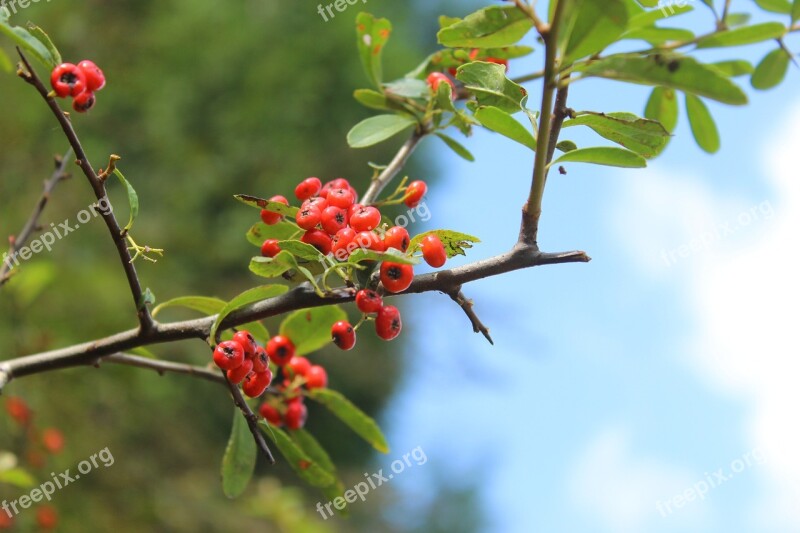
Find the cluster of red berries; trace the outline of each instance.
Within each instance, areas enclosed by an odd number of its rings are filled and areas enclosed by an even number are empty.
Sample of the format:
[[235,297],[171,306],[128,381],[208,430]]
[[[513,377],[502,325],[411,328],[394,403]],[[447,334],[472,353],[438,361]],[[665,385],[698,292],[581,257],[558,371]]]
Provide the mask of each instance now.
[[54,68],[51,74],[51,83],[54,93],[59,97],[64,98],[68,96],[73,97],[73,109],[78,112],[85,112],[92,108],[96,101],[95,92],[101,90],[105,85],[106,81],[102,70],[94,63],[88,60],[84,60],[76,65],[71,63],[64,63]]
[[[376,332],[381,339],[389,341],[397,337],[402,329],[402,322],[400,312],[396,307],[384,304],[382,297],[375,291],[367,289],[357,291],[355,300],[357,308],[363,313],[363,319],[374,319]],[[346,320],[334,323],[331,329],[331,336],[334,343],[341,349],[346,351],[352,349],[356,343],[356,328]],[[397,265],[405,267],[410,267],[410,265]]]
[[235,333],[232,340],[220,342],[216,347],[213,353],[213,360],[218,367],[226,372],[228,380],[235,385],[242,384],[242,390],[249,397],[256,398],[262,395],[272,381],[273,375],[268,363],[290,349],[293,354],[294,347],[289,340],[279,336],[270,340],[266,348],[258,345],[252,335],[247,331],[242,330]]
[[328,387],[328,378],[326,370],[321,366],[312,364],[307,358],[300,356],[294,356],[283,366],[282,371],[285,377],[282,384],[277,387],[279,394],[261,405],[258,412],[271,424],[277,427],[284,425],[289,429],[295,430],[304,427],[308,416],[303,389],[310,390]]

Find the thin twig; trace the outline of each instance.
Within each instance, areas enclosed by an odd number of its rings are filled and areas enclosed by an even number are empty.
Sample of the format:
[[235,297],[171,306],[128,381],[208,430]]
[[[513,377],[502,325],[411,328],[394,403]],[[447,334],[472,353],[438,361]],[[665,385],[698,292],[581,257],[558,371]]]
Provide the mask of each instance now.
[[415,131],[413,135],[404,143],[387,167],[372,181],[367,191],[361,200],[364,205],[373,204],[381,192],[402,169],[421,140],[426,134],[425,132]]
[[29,218],[21,230],[16,236],[8,238],[10,240],[7,258],[0,265],[0,288],[11,278],[12,260],[17,251],[25,245],[32,234],[36,231],[39,224],[39,220],[50,198],[53,191],[59,182],[65,179],[69,176],[66,172],[68,161],[72,155],[72,148],[69,148],[62,158],[56,157],[56,168],[50,178],[44,182],[43,191]]
[[205,367],[198,366],[153,359],[124,353],[117,353],[101,358],[98,362],[118,364],[153,370],[160,375],[167,373],[174,373],[186,375],[217,383],[226,384],[227,382],[220,374]]
[[[87,156],[77,135],[69,119],[49,92],[21,50],[17,48],[18,53],[28,72],[19,72],[20,77],[35,87],[48,105],[58,121],[76,156],[80,167],[90,184],[98,201],[109,202],[103,181],[99,179]],[[143,300],[144,295],[138,275],[127,247],[126,239],[112,209],[108,209],[104,211],[98,211],[106,224],[115,245],[133,297],[139,321],[140,328],[144,331],[152,329],[155,323],[148,309]]]
[[535,27],[540,34],[547,32],[549,27],[546,23],[539,18],[535,11],[535,8],[529,4],[524,0],[513,0],[518,9],[527,15],[532,21]]
[[224,371],[221,371],[223,378],[227,384],[233,398],[235,404],[241,411],[245,419],[258,447],[270,464],[275,464],[275,459],[265,439],[263,434],[258,426],[259,418],[253,412],[243,396],[238,386],[229,381]]
[[460,306],[472,324],[474,332],[483,334],[490,344],[495,345],[488,329],[482,322],[474,310],[474,306],[473,301],[467,298],[461,290],[453,291],[449,293],[450,298]]

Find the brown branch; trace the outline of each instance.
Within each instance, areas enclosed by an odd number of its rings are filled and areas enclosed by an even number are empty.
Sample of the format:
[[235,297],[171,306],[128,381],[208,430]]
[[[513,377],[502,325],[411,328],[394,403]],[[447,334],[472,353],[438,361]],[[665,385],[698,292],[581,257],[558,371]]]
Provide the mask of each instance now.
[[[18,53],[27,71],[17,72],[23,79],[36,88],[57,119],[77,158],[77,162],[90,184],[98,201],[108,201],[104,183],[99,178],[88,159],[80,141],[68,117],[49,92],[21,50],[17,48]],[[103,212],[98,210],[107,227],[116,247],[122,265],[134,300],[139,321],[139,327],[144,331],[154,328],[155,323],[143,301],[143,291],[138,275],[127,246],[125,236],[111,208]]]
[[258,447],[270,464],[274,465],[275,461],[274,457],[265,439],[263,434],[258,426],[259,418],[253,412],[243,396],[241,391],[238,386],[229,381],[224,371],[221,371],[223,378],[227,384],[233,398],[235,404],[241,411],[248,425],[250,431]]
[[163,376],[166,373],[176,373],[198,378],[217,383],[226,384],[226,380],[217,372],[205,367],[198,366],[153,359],[122,353],[117,353],[97,359],[96,364],[103,363],[109,363],[123,365],[152,370]]
[[402,146],[389,164],[372,182],[361,200],[364,205],[373,204],[382,191],[402,169],[418,145],[421,140],[426,134],[425,132],[416,131]]
[[472,324],[474,332],[483,334],[490,344],[494,345],[493,339],[491,337],[489,330],[482,322],[475,312],[473,307],[474,305],[473,301],[467,298],[460,289],[451,291],[448,295],[460,306]]
[[[190,339],[207,339],[216,315],[203,318],[166,324],[155,323],[150,330],[133,329],[90,342],[4,361],[0,363],[0,390],[12,379],[55,370],[97,363],[102,358],[138,347]],[[534,245],[517,244],[513,249],[504,254],[451,269],[417,276],[404,294],[438,291],[450,294],[464,284],[517,270],[543,265],[583,262],[591,260],[584,252],[577,251],[554,254],[540,252]],[[345,288],[334,290],[324,298],[317,295],[309,284],[303,284],[282,295],[252,304],[232,313],[223,320],[220,331],[295,310],[349,302],[354,298],[352,290]]]
[[12,260],[17,252],[21,248],[26,244],[31,236],[39,228],[39,220],[50,198],[53,191],[60,181],[66,179],[70,176],[66,171],[67,161],[72,155],[71,147],[62,157],[56,157],[56,168],[50,178],[44,182],[43,191],[36,204],[29,218],[23,227],[17,235],[9,237],[9,248],[6,259],[0,263],[0,288],[9,281],[12,275]]

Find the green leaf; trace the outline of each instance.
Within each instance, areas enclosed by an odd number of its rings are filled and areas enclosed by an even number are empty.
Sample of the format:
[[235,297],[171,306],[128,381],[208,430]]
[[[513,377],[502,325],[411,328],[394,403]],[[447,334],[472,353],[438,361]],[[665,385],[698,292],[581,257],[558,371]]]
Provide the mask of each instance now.
[[397,108],[391,105],[389,100],[384,94],[370,89],[359,89],[354,92],[354,99],[366,107],[371,109],[382,110],[391,110]]
[[6,470],[0,471],[0,483],[6,483],[24,489],[32,487],[36,484],[36,482],[32,475],[22,468],[15,467]]
[[751,79],[751,84],[755,89],[764,90],[770,89],[780,84],[786,76],[791,58],[789,54],[781,48],[778,48],[766,55],[756,67]]
[[0,69],[9,73],[13,71],[13,65],[7,54],[0,48]]
[[458,155],[467,161],[474,162],[475,160],[474,156],[463,146],[459,143],[450,137],[442,133],[438,132],[434,134],[447,144],[446,145]]
[[323,261],[325,256],[316,248],[314,246],[298,240],[281,240],[278,244],[282,251],[287,251],[296,257],[310,261]]
[[617,54],[599,60],[578,69],[585,75],[630,82],[640,84],[669,87],[713,99],[727,104],[742,105],[747,104],[747,96],[741,89],[714,67],[703,64],[692,58],[678,54],[666,53],[643,57],[632,54]]
[[233,425],[228,443],[223,457],[221,469],[223,492],[227,497],[232,499],[241,495],[246,489],[254,473],[257,455],[257,447],[253,436],[249,430],[247,422],[241,412],[237,408],[234,413]]
[[430,91],[428,84],[423,80],[411,78],[404,78],[385,84],[385,93],[405,98],[424,99],[428,98]]
[[154,305],[156,301],[156,297],[148,286],[142,294],[139,303],[139,310],[143,309],[149,305]]
[[617,40],[625,32],[628,22],[628,11],[622,0],[575,0],[573,8],[577,15],[573,22],[562,63],[567,65],[580,58],[598,53]]
[[775,22],[767,22],[734,29],[714,34],[700,40],[697,44],[698,49],[718,47],[741,46],[765,41],[782,37],[787,30],[783,24]]
[[563,127],[587,126],[603,137],[639,154],[646,158],[655,157],[664,148],[670,134],[659,121],[639,118],[634,115],[613,113],[607,114],[587,113],[564,122]]
[[300,234],[302,230],[290,222],[282,221],[272,225],[268,225],[261,222],[257,223],[249,229],[246,235],[248,242],[260,248],[265,240],[269,239],[282,240],[288,240],[293,238]]
[[672,2],[666,1],[661,8],[644,12],[631,16],[628,25],[629,30],[651,26],[657,21],[690,12],[695,8],[685,3],[682,5],[677,2]]
[[417,121],[413,118],[405,115],[391,114],[385,114],[368,118],[359,123],[352,128],[347,135],[347,141],[351,148],[363,148],[375,145],[388,139],[396,135],[405,130],[417,125]]
[[337,417],[378,451],[382,453],[389,453],[389,448],[386,439],[376,422],[353,404],[340,393],[330,389],[315,389],[309,392],[309,397],[325,406]]
[[152,315],[155,317],[163,310],[167,308],[179,307],[186,308],[200,312],[206,315],[213,315],[219,313],[225,307],[226,302],[218,298],[199,296],[186,296],[172,299],[162,303],[152,310]]
[[250,289],[240,294],[230,301],[225,306],[219,313],[216,320],[211,329],[209,335],[209,339],[211,343],[215,343],[216,334],[219,327],[226,317],[233,312],[250,304],[278,296],[287,292],[289,287],[282,285],[266,285]]
[[300,449],[305,453],[317,464],[324,470],[334,476],[336,475],[336,468],[328,453],[321,445],[311,433],[304,429],[300,429],[289,432],[291,438]]
[[260,257],[254,257],[251,261],[249,267],[250,271],[259,276],[267,278],[273,278],[278,277],[289,271],[298,267],[295,257],[290,252],[282,251],[272,258]]
[[505,68],[501,65],[486,62],[476,61],[462,66],[457,69],[457,79],[463,83],[467,89],[474,93],[480,106],[493,106],[512,114],[520,111],[523,98],[527,95],[527,91],[521,86],[507,78],[505,74]]
[[560,151],[566,153],[578,149],[577,144],[572,141],[568,140],[564,140],[557,143],[556,148]]
[[644,40],[655,46],[663,44],[669,41],[690,41],[695,38],[694,33],[686,29],[674,28],[664,28],[653,26],[631,30],[623,35],[623,39],[635,39]]
[[156,360],[160,358],[155,354],[155,353],[148,349],[144,347],[131,348],[133,349],[128,350],[129,353],[150,359]]
[[332,341],[330,329],[335,322],[347,320],[347,313],[337,305],[326,306],[299,310],[292,313],[283,320],[280,326],[280,334],[289,338],[294,343],[297,354],[306,355],[320,349]]
[[748,23],[753,16],[749,13],[729,13],[726,21],[727,27],[732,28],[742,26]]
[[467,234],[450,230],[432,230],[423,233],[416,236],[410,241],[407,253],[411,254],[417,251],[422,240],[428,235],[434,234],[439,237],[444,246],[447,253],[447,257],[451,258],[457,255],[461,255],[466,256],[466,249],[472,248],[473,243],[481,243],[480,239],[474,236]]
[[35,24],[28,22],[27,27],[28,31],[46,47],[55,65],[61,64],[63,61],[60,53],[50,38],[48,34]]
[[299,477],[314,487],[324,488],[336,484],[336,478],[330,473],[326,471],[307,454],[282,430],[273,426],[268,425],[264,420],[260,424],[263,431],[273,442],[291,467]]
[[4,5],[0,10],[0,33],[5,33],[18,46],[25,52],[29,54],[36,60],[51,70],[59,64],[46,45],[24,28],[12,25],[8,21],[8,11]]
[[714,153],[718,151],[720,147],[720,139],[718,131],[712,116],[704,102],[699,98],[690,94],[686,94],[686,108],[692,132],[699,147],[707,153]]
[[646,167],[646,160],[641,156],[629,150],[612,147],[596,147],[573,150],[564,154],[550,164],[551,166],[560,163],[566,163],[570,162],[595,164],[600,165],[627,168],[642,168]]
[[729,77],[736,77],[744,75],[752,74],[754,70],[753,66],[748,61],[742,60],[730,60],[726,61],[721,61],[710,64],[710,66],[718,69],[725,75]]
[[792,10],[792,6],[789,0],[754,0],[757,5],[766,11],[781,14],[790,14]]
[[358,248],[351,253],[348,259],[348,263],[357,264],[363,261],[375,261],[379,262],[386,261],[404,264],[415,265],[420,263],[420,258],[412,257],[392,248],[384,252],[375,251],[362,248]]
[[391,35],[392,27],[391,23],[385,18],[377,18],[368,13],[362,12],[356,16],[356,25],[358,41],[358,49],[362,65],[369,80],[374,84],[376,88],[381,89],[382,77],[382,52]]
[[261,198],[249,195],[239,194],[234,196],[234,198],[245,204],[258,209],[267,209],[270,211],[294,218],[299,210],[299,208],[294,206],[288,206],[279,202],[274,202]]
[[129,220],[127,224],[123,229],[123,232],[127,232],[131,229],[138,214],[139,208],[139,203],[138,196],[135,190],[132,186],[126,179],[119,169],[120,168],[115,168],[114,173],[126,189],[130,210]]
[[662,87],[655,87],[647,103],[645,111],[645,117],[651,120],[659,121],[669,133],[674,131],[677,124],[679,112],[676,93],[673,89]]
[[444,46],[456,48],[499,48],[514,45],[519,41],[534,27],[530,18],[515,6],[492,6],[480,10],[469,15],[464,19],[454,23],[440,30],[437,35],[438,42]]
[[485,106],[477,109],[474,114],[475,118],[485,127],[490,130],[509,138],[529,148],[534,151],[536,150],[536,140],[533,134],[524,126],[514,119],[512,115],[496,107],[490,106]]
[[792,23],[795,23],[796,21],[800,20],[800,0],[794,0],[792,7],[791,15]]

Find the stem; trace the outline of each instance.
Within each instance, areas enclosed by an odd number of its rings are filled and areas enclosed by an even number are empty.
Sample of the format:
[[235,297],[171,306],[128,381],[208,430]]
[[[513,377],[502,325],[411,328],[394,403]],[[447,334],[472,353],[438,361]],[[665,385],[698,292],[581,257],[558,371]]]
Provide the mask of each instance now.
[[360,202],[365,205],[373,204],[381,192],[388,184],[402,169],[421,140],[427,133],[425,132],[415,131],[413,135],[404,143],[388,166],[382,171],[380,175],[373,180],[364,196]]
[[274,457],[261,431],[258,426],[258,416],[254,414],[250,407],[243,396],[238,386],[230,382],[227,378],[225,371],[222,371],[222,376],[230,391],[235,404],[241,411],[245,419],[257,445],[270,464],[274,465],[275,461]]
[[154,370],[160,375],[167,373],[174,373],[186,375],[217,383],[225,384],[226,380],[218,373],[207,368],[203,367],[153,359],[122,353],[118,353],[107,356],[102,359],[103,362]]

